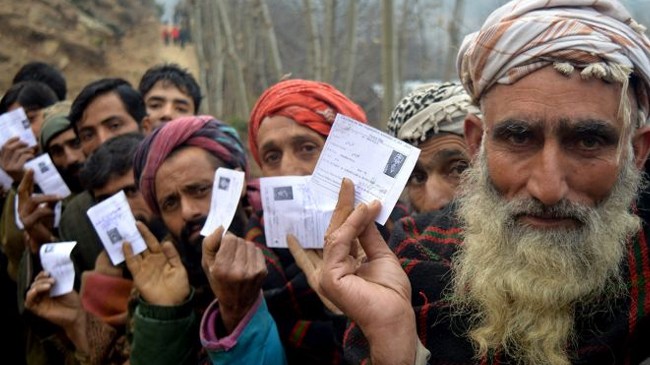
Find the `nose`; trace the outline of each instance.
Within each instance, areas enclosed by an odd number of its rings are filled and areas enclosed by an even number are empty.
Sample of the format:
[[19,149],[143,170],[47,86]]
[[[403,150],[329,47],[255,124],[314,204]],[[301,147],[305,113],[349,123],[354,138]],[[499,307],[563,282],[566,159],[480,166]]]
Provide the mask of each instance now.
[[81,150],[79,149],[75,149],[68,146],[64,146],[65,160],[65,167],[70,166],[74,164],[82,163],[83,161],[83,156],[84,156]]
[[426,182],[426,196],[425,211],[432,211],[441,209],[453,199],[455,191],[455,187],[438,174],[430,174]]
[[535,198],[545,205],[549,206],[557,203],[566,197],[569,191],[569,187],[567,182],[567,178],[569,171],[567,171],[568,166],[565,161],[564,156],[559,145],[553,141],[548,141],[531,162],[530,171],[527,182],[526,188],[531,197]]
[[289,176],[293,175],[300,176],[310,175],[313,171],[314,166],[302,160],[293,154],[289,153],[285,153],[282,158],[280,176]]
[[113,137],[113,134],[109,131],[103,128],[99,128],[97,132],[98,147],[99,146],[101,145],[109,139]]
[[163,121],[171,121],[175,117],[173,104],[171,103],[165,103],[162,109],[162,114],[160,120]]
[[184,221],[188,222],[194,219],[201,217],[203,212],[202,212],[200,204],[197,200],[186,197],[181,197],[181,211],[182,217]]

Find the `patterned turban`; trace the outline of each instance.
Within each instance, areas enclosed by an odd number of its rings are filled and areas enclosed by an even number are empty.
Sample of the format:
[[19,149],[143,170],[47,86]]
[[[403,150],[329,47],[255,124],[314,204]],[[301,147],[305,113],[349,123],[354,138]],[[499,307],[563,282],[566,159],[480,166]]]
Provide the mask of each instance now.
[[400,101],[391,114],[387,125],[388,133],[397,138],[416,146],[436,134],[443,132],[464,136],[464,118],[469,113],[481,116],[480,110],[472,104],[471,99],[459,82],[447,82],[423,85],[407,95]]
[[650,82],[650,40],[644,35],[645,28],[634,21],[624,7],[617,0],[522,0],[509,2],[492,13],[479,31],[466,36],[458,54],[457,65],[463,84],[475,102],[495,83],[510,84],[539,69],[552,64],[560,73],[569,74],[576,68],[580,69],[583,77],[596,77],[609,82],[619,82],[626,86],[631,72],[640,82],[634,87],[642,114],[636,123],[637,127],[646,123],[648,115]]
[[211,153],[225,163],[226,167],[233,169],[238,168],[247,173],[248,169],[244,148],[235,129],[210,116],[189,116],[179,118],[166,123],[144,139],[136,151],[134,158],[134,172],[136,181],[147,204],[156,213],[160,214],[155,195],[155,175],[159,168],[169,155],[180,147],[191,146],[200,147]]
[[261,163],[258,154],[257,135],[261,124],[265,117],[283,116],[309,128],[324,136],[328,135],[337,113],[345,115],[366,124],[366,115],[362,108],[356,104],[331,85],[321,82],[297,79],[278,82],[266,90],[258,99],[251,113],[248,131],[248,140],[251,153],[258,165]]

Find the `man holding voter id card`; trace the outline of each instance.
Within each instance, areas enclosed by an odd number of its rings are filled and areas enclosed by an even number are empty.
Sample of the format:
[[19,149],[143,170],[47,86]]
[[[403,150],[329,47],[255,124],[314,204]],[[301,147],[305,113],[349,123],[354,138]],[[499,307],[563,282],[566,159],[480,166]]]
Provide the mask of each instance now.
[[[647,230],[636,211],[635,202],[640,186],[642,169],[650,151],[650,127],[647,122],[650,109],[650,39],[618,1],[562,0],[558,1],[526,0],[509,2],[493,12],[478,32],[468,35],[461,46],[457,61],[460,79],[484,118],[467,117],[464,130],[472,161],[462,180],[458,200],[423,231],[413,228],[403,241],[383,241],[372,223],[382,207],[376,202],[354,206],[358,183],[344,180],[336,210],[346,217],[332,220],[333,231],[326,239],[321,285],[325,294],[352,320],[345,341],[346,360],[352,364],[640,364],[650,357],[650,297]],[[450,263],[436,259],[430,246],[439,241],[456,248]],[[368,260],[358,267],[349,258],[357,239],[365,251]]]
[[[264,285],[265,291],[273,291],[273,299],[267,298],[270,311],[276,321],[289,363],[335,364],[341,361],[340,339],[343,335],[344,320],[331,314],[338,311],[331,303],[318,295],[318,264],[321,260],[322,238],[327,227],[328,218],[333,209],[317,202],[309,193],[307,183],[317,164],[330,133],[337,114],[346,115],[362,123],[366,123],[366,115],[362,108],[333,86],[323,82],[298,79],[287,79],[279,82],[266,89],[258,99],[251,113],[248,132],[248,143],[253,157],[262,170],[260,185],[263,210],[251,216],[245,239],[263,245],[269,271],[269,275]],[[407,214],[402,209],[395,209],[391,221]]]
[[[130,364],[171,364],[196,363],[208,356],[202,349],[198,327],[201,314],[209,305],[219,311],[223,331],[227,334],[234,331],[251,306],[260,305],[262,283],[266,275],[266,266],[262,252],[255,245],[240,238],[247,219],[241,201],[248,198],[243,178],[235,185],[235,175],[218,175],[225,169],[246,174],[248,169],[245,151],[235,129],[209,116],[180,117],[165,124],[146,138],[137,151],[134,161],[135,176],[145,200],[150,208],[161,217],[173,240],[158,243],[143,226],[139,226],[148,247],[144,252],[135,255],[130,245],[125,245],[125,259],[140,297],[133,315],[134,327]],[[201,232],[212,213],[212,196],[223,189],[230,189],[227,198],[236,200],[230,218],[233,224],[212,231],[204,238]]]

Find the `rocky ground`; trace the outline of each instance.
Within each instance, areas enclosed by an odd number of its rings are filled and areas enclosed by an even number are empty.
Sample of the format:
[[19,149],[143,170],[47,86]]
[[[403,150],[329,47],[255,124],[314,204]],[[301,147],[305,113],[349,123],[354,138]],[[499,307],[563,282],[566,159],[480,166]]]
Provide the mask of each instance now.
[[193,47],[164,46],[160,38],[160,25],[153,1],[105,0],[0,0],[0,66],[4,72],[0,76],[0,91],[9,87],[13,76],[22,64],[31,60],[40,60],[54,64],[62,70],[68,82],[69,98],[73,98],[86,83],[102,77],[123,77],[136,85],[143,72],[151,65],[162,62],[176,62],[189,69],[197,76],[198,66]]

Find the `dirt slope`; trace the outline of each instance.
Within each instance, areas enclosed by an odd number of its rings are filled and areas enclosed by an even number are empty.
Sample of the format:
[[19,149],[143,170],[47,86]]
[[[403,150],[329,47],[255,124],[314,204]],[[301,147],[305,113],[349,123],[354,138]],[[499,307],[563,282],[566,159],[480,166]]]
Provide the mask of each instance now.
[[124,78],[136,85],[142,73],[150,66],[163,61],[176,62],[188,68],[196,75],[197,66],[193,48],[189,46],[182,50],[173,46],[163,47],[160,37],[160,25],[152,0],[137,1],[125,0],[0,0],[0,66],[4,72],[0,76],[0,93],[10,86],[11,79],[22,64],[31,60],[40,60],[54,64],[62,70],[68,82],[68,98],[73,98],[84,85],[98,78],[111,76]]

